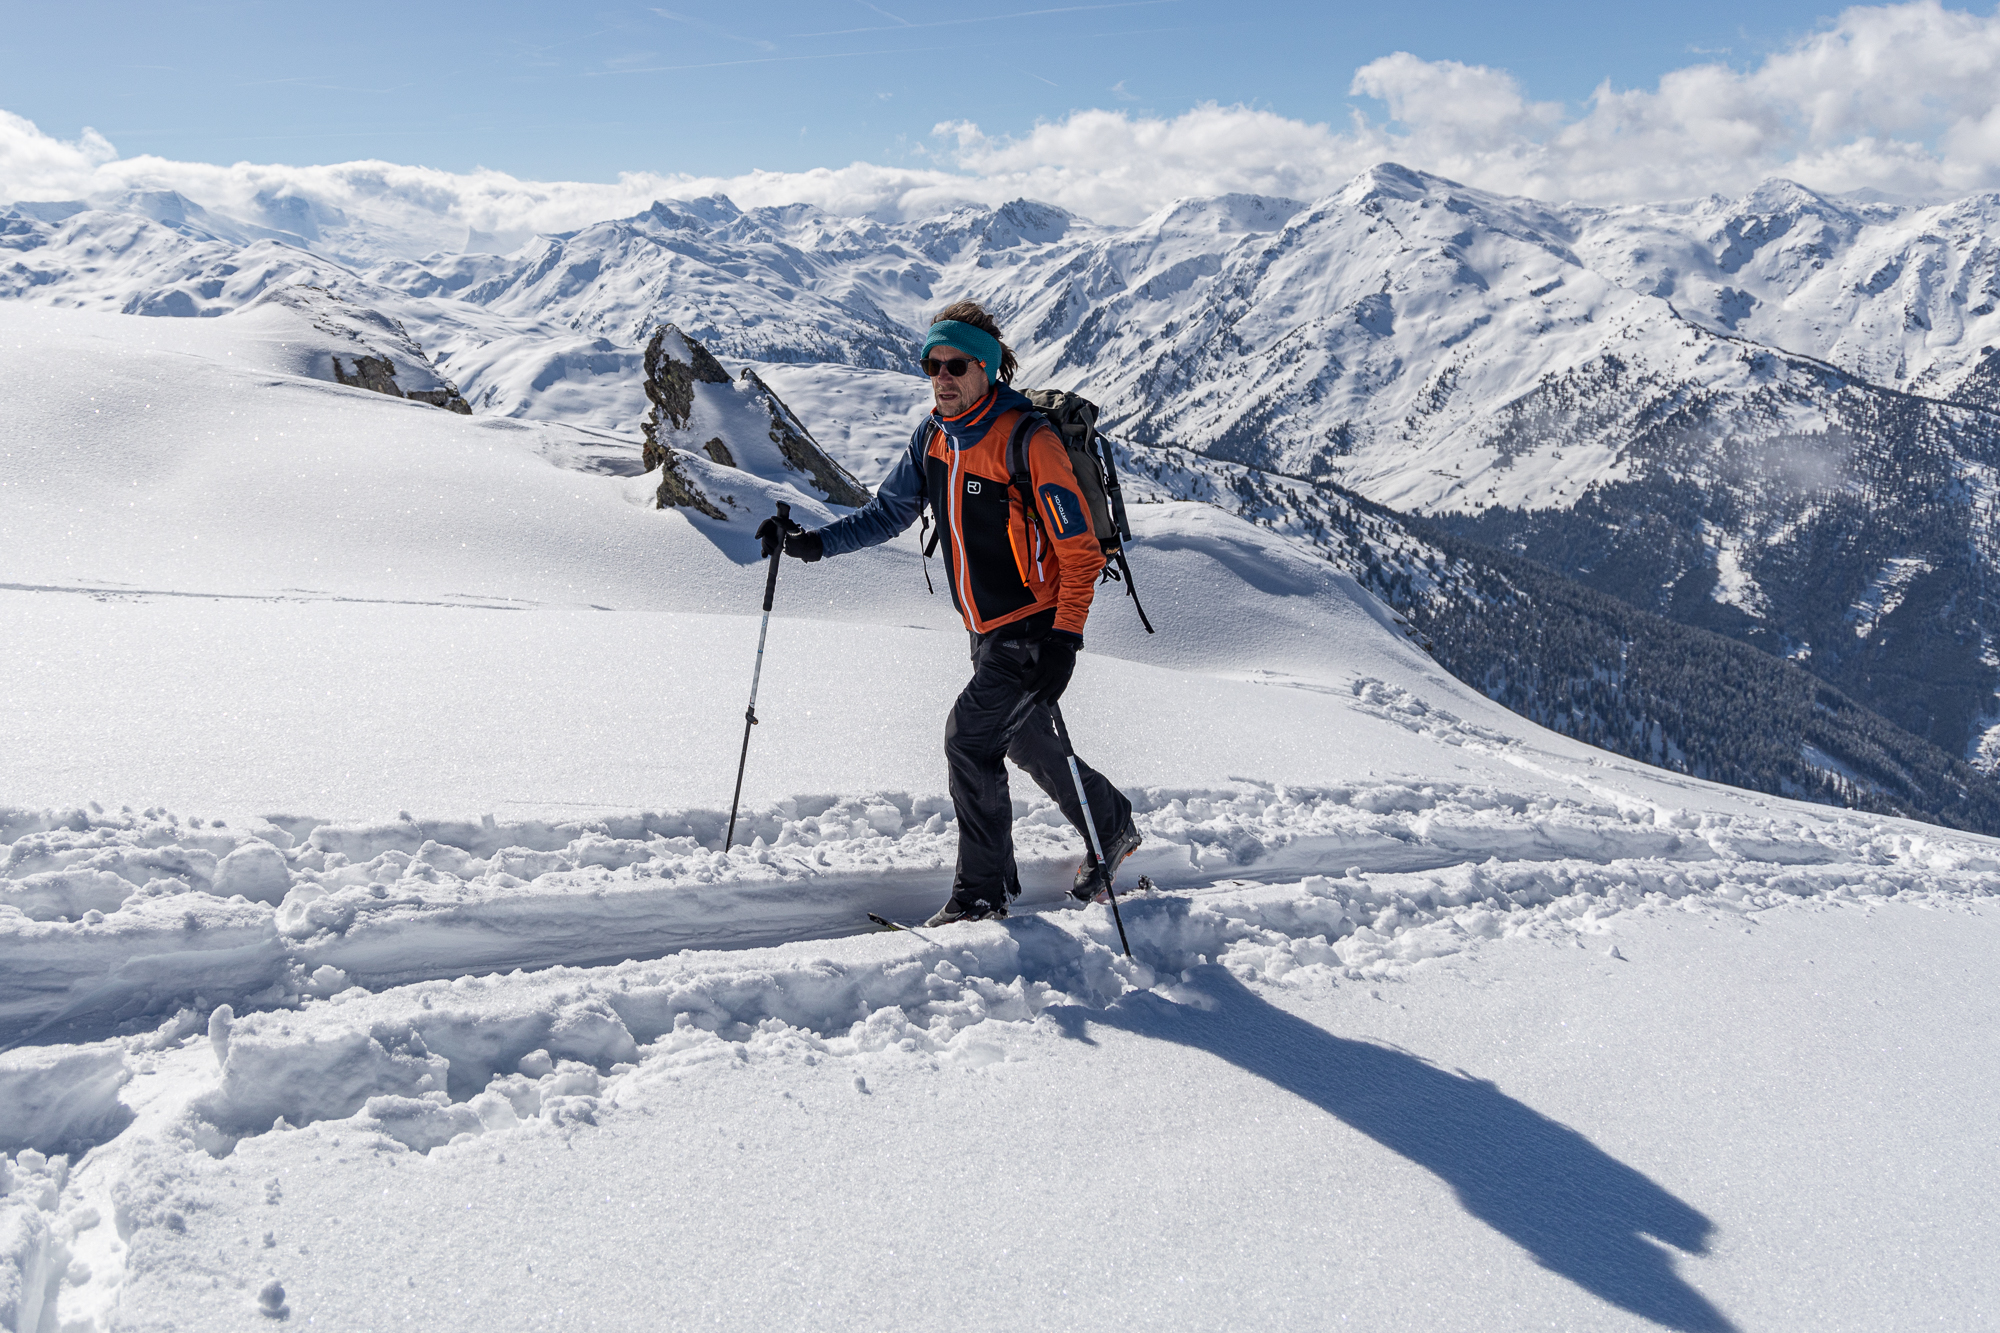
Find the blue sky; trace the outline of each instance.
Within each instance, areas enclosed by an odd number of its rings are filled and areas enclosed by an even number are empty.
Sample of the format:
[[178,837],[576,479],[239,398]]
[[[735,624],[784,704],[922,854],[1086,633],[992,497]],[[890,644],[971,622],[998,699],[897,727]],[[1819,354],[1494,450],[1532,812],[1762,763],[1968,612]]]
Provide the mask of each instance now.
[[1663,72],[1715,58],[1742,69],[1823,26],[1838,10],[1815,3],[1691,1],[1677,5],[1398,3],[1355,5],[1253,0],[1128,0],[1124,3],[949,5],[902,0],[569,7],[526,3],[103,3],[29,4],[15,0],[0,31],[0,106],[64,140],[95,126],[125,155],[155,154],[183,161],[319,163],[378,158],[463,172],[480,165],[539,180],[608,180],[621,170],[715,174],[921,160],[933,125],[973,120],[989,135],[1014,135],[1087,107],[1169,118],[1203,102],[1247,103],[1295,120],[1344,122],[1353,104],[1382,119],[1382,105],[1347,93],[1355,68],[1394,51],[1511,70],[1531,98],[1580,105],[1600,82],[1650,88]]

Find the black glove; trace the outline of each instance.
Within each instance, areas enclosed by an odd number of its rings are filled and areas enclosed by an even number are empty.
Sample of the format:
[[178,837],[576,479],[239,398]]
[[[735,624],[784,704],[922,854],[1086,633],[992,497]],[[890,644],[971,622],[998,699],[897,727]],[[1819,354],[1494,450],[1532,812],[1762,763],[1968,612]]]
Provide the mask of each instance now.
[[767,559],[776,551],[789,535],[802,531],[801,527],[787,514],[767,518],[756,530],[755,535],[760,544],[762,557]]
[[762,556],[768,559],[781,544],[785,554],[810,562],[819,560],[824,554],[822,541],[818,533],[805,530],[787,514],[766,519],[754,533],[759,540]]
[[1077,653],[1084,643],[1081,636],[1067,631],[1050,630],[1040,642],[1038,660],[1027,684],[1039,702],[1044,705],[1056,703],[1065,690],[1074,672]]

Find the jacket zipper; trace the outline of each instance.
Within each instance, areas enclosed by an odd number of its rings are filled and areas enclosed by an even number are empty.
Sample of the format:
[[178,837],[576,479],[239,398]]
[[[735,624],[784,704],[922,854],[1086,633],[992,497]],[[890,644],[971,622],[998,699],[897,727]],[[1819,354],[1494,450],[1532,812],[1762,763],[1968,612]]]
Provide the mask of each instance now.
[[958,576],[957,580],[962,604],[976,632],[984,632],[985,627],[970,580],[963,530],[963,498],[961,476],[962,451],[954,448],[948,433],[941,431],[951,461],[949,474],[951,494],[947,515],[952,524],[954,555]]

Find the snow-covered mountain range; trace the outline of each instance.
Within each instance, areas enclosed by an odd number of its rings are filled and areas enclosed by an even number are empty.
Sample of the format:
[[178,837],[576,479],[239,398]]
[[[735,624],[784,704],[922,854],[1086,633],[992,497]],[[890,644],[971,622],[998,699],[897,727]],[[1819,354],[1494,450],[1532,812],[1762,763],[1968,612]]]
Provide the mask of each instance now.
[[1923,208],[1824,196],[1775,180],[1742,198],[1614,209],[1561,208],[1496,196],[1386,163],[1315,202],[1239,196],[1181,202],[1132,227],[1110,228],[1031,201],[902,224],[835,216],[806,206],[742,211],[723,198],[661,203],[641,214],[531,241],[509,254],[407,254],[318,216],[306,200],[242,221],[157,192],[80,205],[19,205],[1,223],[0,296],[46,304],[177,315],[222,314],[276,284],[312,283],[401,322],[480,412],[635,434],[647,412],[641,347],[667,321],[726,358],[871,370],[906,369],[930,311],[961,294],[985,301],[1022,349],[1025,381],[1080,388],[1105,405],[1116,434],[1348,487],[1365,497],[1530,556],[1644,608],[1740,638],[1795,661],[1947,751],[2000,765],[1996,583],[2000,551],[2000,194]]

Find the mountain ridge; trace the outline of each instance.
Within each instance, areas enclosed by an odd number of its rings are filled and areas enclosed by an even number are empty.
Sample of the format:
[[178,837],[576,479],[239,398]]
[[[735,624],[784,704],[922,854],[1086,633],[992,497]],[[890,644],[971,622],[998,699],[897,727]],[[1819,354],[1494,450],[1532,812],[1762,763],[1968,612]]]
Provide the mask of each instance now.
[[[48,220],[16,211],[0,221],[0,298],[156,313],[221,315],[275,283],[312,282],[401,321],[478,411],[632,433],[644,415],[642,342],[669,321],[725,356],[762,362],[904,368],[931,309],[959,294],[981,298],[1021,343],[1024,381],[1085,389],[1123,439],[1191,447],[1271,471],[1311,476],[1539,560],[1639,607],[1740,638],[1789,658],[1952,751],[2000,769],[2000,575],[1992,517],[2000,482],[2000,194],[1924,206],[1837,199],[1776,179],[1745,196],[1596,210],[1505,198],[1389,163],[1315,202],[1238,195],[1176,201],[1133,227],[1108,227],[1026,199],[907,223],[840,217],[806,205],[743,210],[724,198],[660,202],[642,213],[531,241],[507,256],[455,254],[347,268],[316,251],[306,228],[231,244],[216,219],[155,198]],[[1909,570],[1918,590],[1882,616],[1868,609]]]

